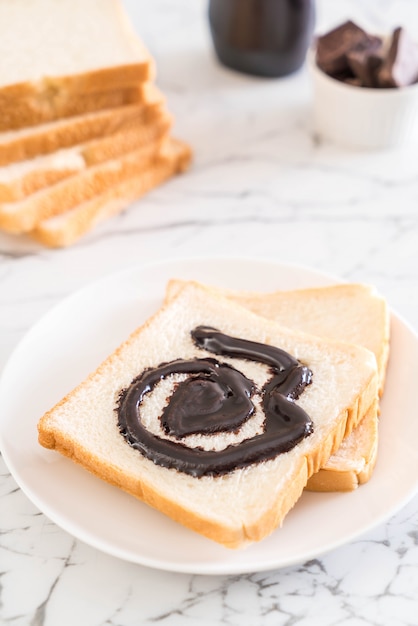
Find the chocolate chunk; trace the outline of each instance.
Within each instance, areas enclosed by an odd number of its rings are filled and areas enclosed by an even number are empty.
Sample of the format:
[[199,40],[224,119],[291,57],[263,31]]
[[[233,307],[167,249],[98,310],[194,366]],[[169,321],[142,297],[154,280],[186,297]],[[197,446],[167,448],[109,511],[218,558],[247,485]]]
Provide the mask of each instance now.
[[359,81],[361,86],[366,87],[378,87],[377,73],[383,61],[383,41],[378,37],[370,37],[366,45],[361,44],[352,50],[347,55],[347,61],[354,75]]
[[353,84],[353,82],[359,82],[357,78],[349,68],[345,71],[340,73],[335,74],[331,77],[338,81]]
[[352,21],[348,21],[317,39],[316,56],[317,65],[326,73],[332,76],[345,73],[350,70],[347,58],[348,53],[353,50],[362,47],[366,49],[375,38],[369,35]]
[[399,27],[393,33],[389,50],[378,72],[378,84],[382,87],[402,87],[410,85],[418,81],[418,46],[409,36],[403,28]]
[[364,87],[374,88],[383,87],[404,87],[418,82],[418,44],[400,27],[393,31],[389,47],[387,51],[382,39],[366,32],[350,20],[322,36],[318,37],[316,44],[316,60],[318,67],[331,77],[348,84]]
[[349,77],[344,80],[343,82],[347,83],[346,84],[358,87],[362,87],[363,86],[361,81],[358,77],[352,76],[354,77]]

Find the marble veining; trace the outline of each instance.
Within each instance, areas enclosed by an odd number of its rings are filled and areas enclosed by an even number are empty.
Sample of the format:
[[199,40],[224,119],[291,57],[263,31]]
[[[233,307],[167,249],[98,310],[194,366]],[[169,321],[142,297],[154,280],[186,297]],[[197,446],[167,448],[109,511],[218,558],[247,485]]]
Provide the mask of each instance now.
[[319,558],[277,571],[231,576],[202,576],[168,573],[118,561],[75,540],[44,518],[27,500],[4,470],[2,474],[2,496],[10,499],[9,514],[2,517],[2,542],[0,556],[2,575],[2,624],[37,625],[104,624],[113,626],[143,624],[168,624],[173,625],[191,623],[236,625],[245,624],[319,624],[414,624],[417,598],[416,574],[418,551],[418,535],[416,517],[418,499],[414,500],[386,523],[355,541]]
[[[191,171],[165,185],[67,250],[46,250],[27,239],[0,234],[0,369],[4,366],[19,340],[40,317],[66,296],[99,277],[134,264],[169,258],[221,256],[251,256],[307,265],[349,280],[374,283],[412,326],[418,329],[418,147],[400,151],[355,152],[320,142],[311,129],[311,87],[307,69],[280,81],[265,81],[235,74],[216,64],[209,39],[205,0],[124,0],[135,26],[157,60],[158,82],[176,119],[175,133],[192,144],[196,157]],[[313,560],[279,570],[239,575],[209,576],[165,572],[120,561],[73,538],[41,514],[18,487],[0,457],[0,625],[8,626],[137,626],[141,624],[179,626],[191,624],[237,626],[415,626],[418,622],[418,496],[409,501],[398,513],[361,536]],[[403,22],[418,38],[418,8],[413,0],[338,0],[318,0],[317,32],[351,17],[382,33]]]

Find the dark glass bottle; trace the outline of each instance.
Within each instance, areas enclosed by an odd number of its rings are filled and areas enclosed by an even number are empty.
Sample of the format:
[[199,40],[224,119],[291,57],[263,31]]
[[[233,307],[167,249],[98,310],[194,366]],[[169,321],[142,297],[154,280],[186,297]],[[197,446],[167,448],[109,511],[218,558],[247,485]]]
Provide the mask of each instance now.
[[307,50],[312,40],[315,18],[315,7],[314,0],[209,0],[209,23],[215,50],[219,59],[224,65],[239,71],[260,76],[273,77],[285,76],[299,69],[304,62]]

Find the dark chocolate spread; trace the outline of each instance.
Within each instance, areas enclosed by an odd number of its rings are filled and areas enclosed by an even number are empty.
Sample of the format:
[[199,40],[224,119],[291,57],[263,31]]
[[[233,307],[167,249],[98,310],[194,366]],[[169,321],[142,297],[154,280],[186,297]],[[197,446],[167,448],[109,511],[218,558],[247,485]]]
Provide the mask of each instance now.
[[[209,358],[186,360],[176,360],[145,371],[132,381],[131,385],[121,392],[118,405],[118,418],[120,431],[130,445],[158,465],[178,470],[197,477],[208,475],[220,475],[251,464],[271,459],[291,449],[304,438],[313,432],[312,422],[303,409],[294,402],[311,381],[313,373],[285,351],[275,347],[228,336],[212,328],[200,326],[191,332],[195,345],[207,351],[232,358],[247,359],[266,364],[270,368],[272,376],[258,393],[261,397],[265,420],[263,432],[241,442],[217,451],[208,451],[198,447],[190,448],[180,441],[189,434],[205,434],[236,431],[255,412],[251,398],[257,392],[256,385],[231,365]],[[187,374],[186,380],[178,383],[161,415],[161,423],[165,433],[173,437],[175,441],[157,436],[146,429],[141,422],[141,404],[145,394],[150,393],[158,382],[174,374]]]

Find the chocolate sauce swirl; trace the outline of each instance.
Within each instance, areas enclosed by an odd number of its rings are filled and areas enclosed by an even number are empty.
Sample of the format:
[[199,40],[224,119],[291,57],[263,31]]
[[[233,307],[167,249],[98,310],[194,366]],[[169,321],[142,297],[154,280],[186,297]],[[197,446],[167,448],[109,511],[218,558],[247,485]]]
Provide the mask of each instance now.
[[[130,445],[158,465],[179,470],[196,477],[207,475],[221,475],[254,463],[271,459],[291,449],[304,438],[313,432],[313,424],[306,412],[294,402],[311,382],[312,372],[286,352],[276,347],[229,336],[209,327],[200,326],[191,331],[192,338],[198,347],[210,352],[232,358],[248,359],[268,365],[273,375],[259,392],[265,416],[264,432],[219,451],[208,451],[198,447],[190,448],[182,443],[181,439],[187,435],[237,431],[254,413],[254,406],[251,398],[257,391],[255,384],[231,365],[209,358],[186,360],[176,360],[145,371],[132,381],[131,385],[121,392],[118,405],[118,419],[120,431]],[[158,382],[174,374],[187,374],[186,380],[178,383],[161,415],[161,422],[164,432],[177,440],[162,438],[148,431],[143,425],[141,419],[141,405],[145,394],[150,393]]]

